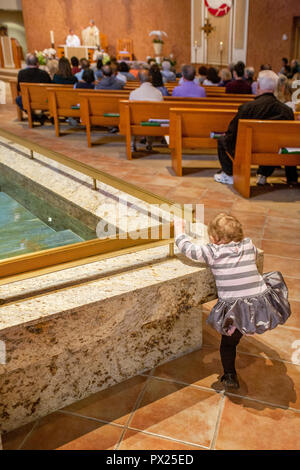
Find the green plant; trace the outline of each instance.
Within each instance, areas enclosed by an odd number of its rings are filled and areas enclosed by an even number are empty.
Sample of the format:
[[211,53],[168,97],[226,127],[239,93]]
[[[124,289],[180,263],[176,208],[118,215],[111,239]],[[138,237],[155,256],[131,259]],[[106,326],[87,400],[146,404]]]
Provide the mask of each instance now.
[[164,44],[164,41],[162,39],[158,38],[154,38],[153,41],[153,43],[157,43]]

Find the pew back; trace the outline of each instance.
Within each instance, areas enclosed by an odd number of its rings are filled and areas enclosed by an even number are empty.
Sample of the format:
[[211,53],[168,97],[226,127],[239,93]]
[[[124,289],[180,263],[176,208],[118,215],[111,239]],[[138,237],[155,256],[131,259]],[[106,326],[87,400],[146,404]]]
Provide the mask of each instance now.
[[241,195],[247,198],[250,198],[250,179],[251,165],[282,166],[295,166],[300,165],[300,154],[279,154],[279,150],[285,147],[300,148],[300,121],[270,121],[248,120],[239,120],[235,157],[233,161],[233,170],[234,186]]
[[123,98],[123,94],[103,94],[96,91],[92,93],[79,93],[80,113],[82,123],[86,126],[88,146],[92,147],[91,136],[91,126],[115,127],[119,126],[120,114],[119,103]]
[[236,114],[236,109],[200,109],[178,108],[170,108],[170,143],[172,166],[177,176],[182,176],[182,152],[183,148],[189,149],[202,148],[200,149],[217,148],[217,139],[211,137],[211,133],[225,133],[230,122]]

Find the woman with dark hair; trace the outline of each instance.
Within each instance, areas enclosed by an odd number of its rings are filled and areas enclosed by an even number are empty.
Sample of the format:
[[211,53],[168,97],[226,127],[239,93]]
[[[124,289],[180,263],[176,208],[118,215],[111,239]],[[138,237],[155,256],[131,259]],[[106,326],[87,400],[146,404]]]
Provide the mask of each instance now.
[[214,67],[210,67],[207,71],[207,78],[204,80],[203,85],[206,86],[217,86],[221,79],[220,78],[217,71]]
[[96,80],[99,80],[103,78],[103,71],[102,73],[103,62],[101,58],[100,57],[97,61],[96,67],[94,71],[94,73]]
[[122,74],[126,77],[128,81],[132,81],[136,80],[136,77],[132,74],[131,74],[129,70],[130,70],[129,67],[125,61],[123,61],[118,65],[118,69],[120,73],[121,74]]
[[54,84],[67,84],[71,85],[77,83],[77,79],[72,73],[72,72],[69,61],[67,58],[62,57],[59,61],[58,66],[58,70],[56,74],[54,74],[53,81]]
[[72,69],[72,74],[74,75],[79,72],[80,72],[79,61],[77,57],[73,56],[70,61],[71,61]]
[[89,69],[84,70],[82,78],[82,79],[75,84],[74,88],[93,89],[95,88],[94,78],[94,74],[93,70]]
[[207,77],[207,67],[203,66],[200,66],[198,70],[198,74],[197,79],[199,80],[199,84],[202,85],[204,81]]
[[162,95],[165,96],[170,96],[170,95],[167,89],[164,85],[163,82],[163,78],[159,68],[157,64],[153,64],[150,69],[150,73],[152,78],[152,85],[160,91],[161,91]]

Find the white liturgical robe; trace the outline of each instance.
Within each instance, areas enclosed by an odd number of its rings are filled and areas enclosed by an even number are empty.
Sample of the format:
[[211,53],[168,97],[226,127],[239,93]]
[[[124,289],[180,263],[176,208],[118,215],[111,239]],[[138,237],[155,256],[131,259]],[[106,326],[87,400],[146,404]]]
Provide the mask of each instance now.
[[70,47],[75,47],[80,46],[80,39],[77,35],[73,34],[74,35],[68,35],[66,41],[66,45]]
[[100,45],[100,40],[99,29],[95,26],[89,26],[83,30],[82,31],[82,42],[84,46],[90,46],[95,47]]

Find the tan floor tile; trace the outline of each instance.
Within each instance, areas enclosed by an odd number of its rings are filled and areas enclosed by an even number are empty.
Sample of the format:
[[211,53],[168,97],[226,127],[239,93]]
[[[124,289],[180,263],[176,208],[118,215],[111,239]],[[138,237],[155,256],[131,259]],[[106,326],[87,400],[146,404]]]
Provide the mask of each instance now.
[[103,424],[92,420],[65,414],[57,412],[49,415],[42,419],[40,421],[22,447],[22,450],[52,450],[62,446],[89,433],[102,427],[103,427]]
[[295,259],[300,259],[300,244],[294,244],[281,242],[270,240],[264,240],[263,238],[262,242],[262,246],[261,246],[265,253],[269,255],[275,255],[282,256]]
[[300,221],[291,218],[268,217],[265,225],[264,236],[265,239],[269,239],[277,241],[283,241],[286,243],[296,244],[295,243],[299,244],[299,237],[295,234],[299,233],[300,227]]
[[295,300],[300,301],[300,291],[299,280],[291,277],[285,276],[285,281],[288,288],[289,294],[289,300]]
[[245,354],[238,354],[236,361],[236,368],[240,384],[240,388],[232,393],[242,396],[264,401],[272,404],[296,409],[300,409],[300,363],[299,366],[274,360],[260,358]]
[[296,301],[290,300],[291,310],[292,314],[291,315],[283,327],[288,326],[286,327],[291,327],[300,329],[300,301]]
[[126,432],[120,445],[118,450],[203,450],[196,446],[184,444],[163,438],[159,436],[154,436],[145,434],[141,432],[135,431],[129,429]]
[[26,437],[33,428],[35,424],[35,422],[34,422],[23,426],[17,429],[5,434],[2,434],[2,441],[3,449],[6,450],[18,450],[21,445]]
[[300,358],[293,361],[293,357],[296,358],[295,352],[297,341],[300,341],[300,331],[295,329],[286,328],[283,326],[278,326],[278,327],[261,335],[247,336],[243,337],[238,346],[239,351],[262,356],[277,360],[281,360],[293,362],[298,366],[300,363]]
[[284,258],[284,257],[265,254],[264,257],[264,272],[276,271],[280,271],[283,276],[289,276],[295,278],[300,279],[300,260],[293,259],[289,258]]
[[208,348],[204,348],[157,367],[154,371],[153,376],[186,383],[210,388],[213,383],[218,379],[218,377],[222,372],[222,367],[218,350]]
[[300,413],[268,406],[249,400],[230,397],[226,397],[226,400],[222,415],[216,446],[216,450],[300,450],[300,436],[299,432],[300,424]]
[[214,392],[204,391],[191,387],[168,382],[155,379],[151,379],[147,386],[145,393],[141,402],[130,423],[130,427],[155,433],[164,436],[169,437],[191,443],[209,447],[213,437],[216,424],[221,396]]
[[65,408],[63,410],[74,412],[81,415],[119,424],[125,425],[133,409],[137,399],[144,386],[147,379],[143,377],[138,376],[92,395]]
[[87,433],[81,437],[80,437],[69,442],[64,445],[57,448],[56,450],[113,450],[120,439],[123,428],[118,427],[107,424],[92,431]]

